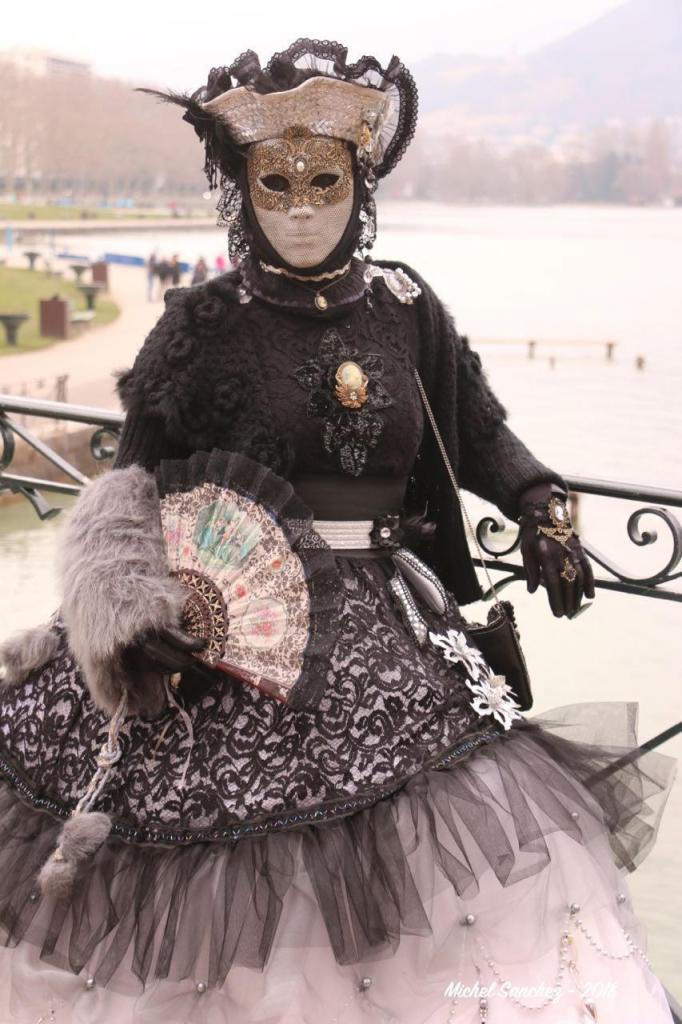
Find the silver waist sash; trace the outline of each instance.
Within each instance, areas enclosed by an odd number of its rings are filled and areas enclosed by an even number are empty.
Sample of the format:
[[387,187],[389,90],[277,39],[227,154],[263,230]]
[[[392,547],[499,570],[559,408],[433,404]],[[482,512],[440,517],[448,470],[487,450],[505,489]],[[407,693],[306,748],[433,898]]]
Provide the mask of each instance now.
[[373,520],[320,520],[314,519],[313,527],[332,549],[361,549],[373,547],[370,535],[374,522]]

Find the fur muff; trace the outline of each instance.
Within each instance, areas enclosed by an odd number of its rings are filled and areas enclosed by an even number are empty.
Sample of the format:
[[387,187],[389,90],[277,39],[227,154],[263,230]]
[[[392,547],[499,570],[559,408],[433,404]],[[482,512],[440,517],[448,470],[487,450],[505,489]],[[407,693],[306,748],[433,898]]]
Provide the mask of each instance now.
[[79,865],[99,848],[111,831],[111,820],[106,814],[99,812],[77,813],[67,821],[61,831],[57,847],[43,866],[37,878],[43,895],[59,899],[65,899],[70,895],[78,872]]
[[112,715],[124,690],[128,693],[130,710],[137,713],[159,711],[165,699],[159,677],[131,678],[123,665],[123,650],[138,640],[144,633],[179,624],[186,595],[181,585],[169,575],[165,544],[162,533],[158,492],[154,476],[135,464],[125,469],[114,469],[86,484],[64,528],[58,562],[62,591],[61,613],[70,646],[96,704]]
[[60,647],[60,636],[50,626],[42,625],[21,631],[10,637],[0,645],[0,688],[7,688],[20,684],[33,672],[40,670],[57,655]]

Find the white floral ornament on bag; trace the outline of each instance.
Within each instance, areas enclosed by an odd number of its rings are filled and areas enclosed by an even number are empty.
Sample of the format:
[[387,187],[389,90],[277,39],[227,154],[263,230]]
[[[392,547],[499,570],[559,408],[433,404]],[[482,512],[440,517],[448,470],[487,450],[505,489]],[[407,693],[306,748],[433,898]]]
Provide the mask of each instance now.
[[503,675],[496,675],[490,671],[490,675],[480,684],[471,684],[467,681],[467,685],[474,695],[471,705],[479,715],[491,715],[508,730],[514,720],[523,718],[520,708],[513,697],[513,692]]
[[429,639],[441,652],[445,660],[453,664],[461,664],[470,678],[465,678],[465,683],[474,696],[471,706],[479,716],[492,715],[507,731],[514,720],[523,718],[520,708],[513,697],[513,692],[502,675],[496,675],[485,660],[480,650],[469,643],[465,634],[451,627],[446,633],[429,632]]

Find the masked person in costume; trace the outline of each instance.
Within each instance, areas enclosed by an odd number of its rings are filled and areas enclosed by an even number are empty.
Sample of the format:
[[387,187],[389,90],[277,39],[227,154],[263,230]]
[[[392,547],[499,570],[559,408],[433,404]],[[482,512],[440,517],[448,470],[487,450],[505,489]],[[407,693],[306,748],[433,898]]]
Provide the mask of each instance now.
[[[428,284],[408,265],[368,259],[375,233],[374,189],[401,158],[416,128],[417,94],[411,75],[396,57],[384,68],[371,56],[349,64],[343,46],[301,39],[262,68],[253,51],[220,69],[191,97],[171,95],[205,146],[208,181],[221,189],[220,212],[238,268],[195,287],[168,290],[165,311],[117,386],[127,414],[114,467],[85,486],[65,527],[60,558],[63,602],[50,624],[6,640],[0,710],[0,972],[3,1021],[265,1022],[287,1024],[586,1021],[650,1024],[672,1020],[660,984],[649,967],[624,877],[652,846],[672,774],[670,759],[654,753],[627,759],[637,746],[635,705],[587,703],[528,719],[505,678],[491,670],[469,631],[461,607],[481,596],[445,456],[461,484],[518,521],[529,589],[545,586],[554,615],[570,615],[594,592],[591,570],[566,511],[567,485],[514,435],[474,353]],[[282,564],[301,566],[303,640],[297,665],[228,673],[208,658],[211,616],[221,613],[245,663],[256,665],[289,623]],[[191,545],[177,540],[190,513],[187,480],[214,488],[229,474],[232,500],[200,505]],[[278,556],[230,519],[239,504],[262,510],[259,538],[276,528],[292,547]],[[169,548],[191,554],[202,589],[190,612],[181,574],[169,572]],[[232,574],[228,598],[211,590],[210,558],[249,569],[245,551],[260,573]],[[256,616],[248,590],[280,573]]]

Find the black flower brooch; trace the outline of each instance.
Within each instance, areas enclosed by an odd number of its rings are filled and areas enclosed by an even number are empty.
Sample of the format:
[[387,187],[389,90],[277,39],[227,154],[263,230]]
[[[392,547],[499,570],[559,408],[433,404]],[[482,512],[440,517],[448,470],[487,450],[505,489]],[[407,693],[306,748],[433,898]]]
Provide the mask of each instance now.
[[322,439],[325,450],[330,454],[337,453],[342,471],[353,476],[361,475],[366,465],[369,450],[375,448],[383,429],[383,421],[377,413],[395,403],[383,384],[384,363],[377,353],[360,354],[345,343],[335,328],[326,331],[321,340],[317,356],[306,361],[291,374],[301,386],[310,391],[306,415],[322,419]]

